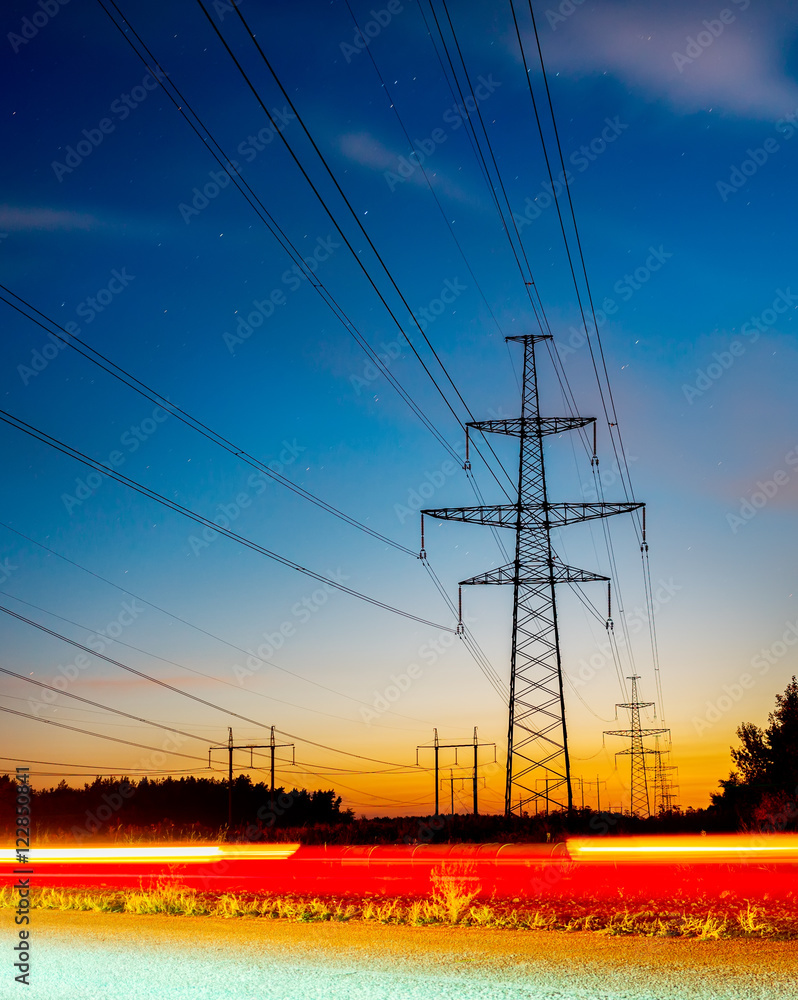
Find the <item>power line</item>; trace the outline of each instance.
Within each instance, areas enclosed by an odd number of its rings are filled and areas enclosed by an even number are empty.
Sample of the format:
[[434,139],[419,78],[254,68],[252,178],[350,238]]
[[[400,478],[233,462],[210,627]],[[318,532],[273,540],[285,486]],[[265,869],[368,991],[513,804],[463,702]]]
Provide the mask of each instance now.
[[[75,772],[35,772],[38,776],[63,777],[87,777],[91,774],[98,776],[126,777],[130,775],[139,775],[145,777],[150,774],[162,775],[183,774],[194,774],[200,770],[207,771],[208,767],[164,771],[160,769],[122,768],[112,769],[105,765],[83,764],[71,762],[61,762],[43,761],[17,757],[4,757],[0,756],[0,760],[14,761],[21,763],[61,767],[78,767],[86,769],[90,774]],[[221,769],[210,769],[217,772]]]
[[[437,390],[445,404],[461,427],[463,423],[414,345],[366,267],[302,164],[282,131],[278,129],[269,110],[244,69],[210,15],[202,0],[196,0],[210,25],[234,63],[289,153],[348,248],[353,258],[391,317],[397,328]],[[473,420],[473,415],[443,362],[418,321],[385,262],[371,239],[321,151],[305,125],[303,119],[245,19],[239,7],[234,7],[238,17],[292,111],[358,227],[386,275],[389,281],[467,412]],[[486,467],[506,494],[506,489],[486,461]],[[491,452],[512,485],[512,481],[491,446]]]
[[[476,98],[471,80],[452,20],[449,14],[446,0],[443,0],[443,6],[452,35],[472,96],[491,159],[504,199],[512,226],[516,236],[517,241],[531,280],[530,282],[525,282],[532,306],[542,331],[544,330],[544,324],[550,338],[551,336],[551,328],[546,315],[540,291],[532,276],[531,268],[515,218],[513,214],[509,199],[501,175],[497,159],[493,150],[489,135]],[[547,345],[564,398],[569,403],[568,394],[573,402],[569,407],[573,415],[576,415],[576,407],[575,398],[563,366],[550,340]],[[603,527],[612,571],[615,575],[617,581],[617,569],[612,548],[611,535],[606,524]],[[528,70],[526,74],[536,118],[538,122],[540,138],[543,146],[543,152],[548,167],[548,156],[537,112],[537,108],[531,86],[531,82]],[[453,74],[456,81],[457,77],[451,58],[448,54],[448,48],[436,14],[432,0],[430,0],[430,5],[441,39],[443,46],[446,51]],[[510,235],[510,231],[506,223],[504,225],[505,231],[522,278],[525,279],[524,271]],[[489,177],[490,172],[483,155],[482,157],[487,177],[494,195],[494,202],[503,220],[503,212],[496,192],[492,182]],[[617,654],[617,649],[613,646],[613,657],[618,675],[621,690],[625,693],[625,685]],[[625,617],[622,610],[623,605],[621,603],[621,612],[620,616],[623,630],[625,630],[627,641],[627,647],[630,657],[632,657],[631,644],[628,634],[628,629]],[[535,306],[534,298],[532,289],[537,296],[539,304],[540,315],[538,315],[538,307]],[[583,429],[579,429],[579,433],[583,436],[583,442],[587,448],[586,437],[585,439],[586,431]],[[578,298],[579,294],[574,272],[572,266],[571,271]],[[561,226],[563,237],[566,243],[566,250],[568,250],[564,227],[563,228],[561,219]],[[525,55],[521,46],[525,69],[528,69]],[[596,466],[592,463],[593,470],[595,476],[597,473]],[[598,379],[598,371],[594,362],[594,369]],[[549,166],[549,174],[551,179],[551,171]],[[513,7],[513,16],[515,19],[515,13]],[[554,193],[554,186],[552,182],[552,190]],[[563,369],[560,375],[559,368]],[[618,586],[619,596],[620,594],[620,587]],[[601,392],[601,386],[599,383],[599,389]],[[605,415],[607,413],[605,404]],[[478,137],[476,142],[479,144]],[[558,369],[558,360],[560,363]],[[567,387],[568,393],[565,392]]]
[[75,694],[66,690],[59,689],[54,686],[0,666],[0,672],[7,675],[62,695],[68,698],[102,709],[107,712],[128,718],[193,739],[205,742],[205,738],[164,724],[155,722],[111,707]]
[[[612,446],[625,496],[634,500],[634,491],[620,428],[593,299],[566,169],[541,44],[531,0],[528,3],[560,165],[576,242],[580,264],[592,317],[594,330],[609,400],[609,411],[605,397],[601,379],[582,303],[571,253],[547,150],[526,56],[513,1],[509,0],[526,78],[566,253],[598,388],[608,426]],[[649,616],[649,626],[658,692],[661,697],[660,678],[654,620]],[[620,592],[609,526],[603,525],[612,570],[620,598]],[[633,650],[621,599],[621,616],[632,672],[636,673]],[[632,520],[640,541],[637,514]],[[613,427],[617,433],[621,456],[618,452]],[[621,687],[625,693],[625,684],[621,676]],[[649,585],[646,581],[647,601]],[[610,409],[613,417],[610,421]]]
[[[50,318],[1,283],[0,288],[16,298],[32,311],[65,334],[47,330],[46,326],[25,312],[4,296],[0,295],[0,299],[52,336],[138,393],[166,410],[184,424],[237,458],[266,475],[295,493],[341,520],[404,553],[415,557],[413,550],[371,528],[325,501],[281,474],[269,468],[268,464],[255,458],[201,421],[184,410],[116,364]],[[87,351],[97,355],[105,364],[90,355]],[[74,342],[78,343],[87,350],[77,348]]]
[[[444,9],[482,130],[494,170],[506,204],[510,226],[506,219],[489,168],[473,123],[467,119],[474,136],[473,146],[481,164],[483,174],[514,258],[534,315],[542,334],[552,333],[540,292],[534,278],[529,260],[511,207],[498,164],[471,80],[453,23],[444,2]],[[564,368],[551,345],[547,345],[564,398],[570,394],[571,400],[569,404],[571,415],[576,415],[578,411]],[[430,9],[461,100],[465,100],[445,37],[432,1],[430,0]],[[518,246],[517,250],[510,232],[511,225]],[[584,431],[580,430],[586,450],[587,444]],[[524,260],[523,265],[519,256],[519,251]],[[426,26],[426,19],[419,1]],[[446,77],[445,67],[441,64]],[[431,41],[432,36],[427,25]]]
[[612,441],[612,425],[616,429],[629,484],[629,496],[634,501],[634,493],[628,469],[628,465],[619,425],[599,329],[595,313],[592,294],[586,268],[568,180],[552,102],[548,79],[534,13],[531,0],[527,0],[535,36],[542,73],[560,161],[563,169],[564,186],[566,191],[588,297],[591,309],[597,342],[604,372],[614,421],[610,428],[610,436]]
[[[279,665],[273,661],[264,659],[248,650],[233,644],[219,636],[191,622],[172,613],[143,597],[120,586],[49,547],[12,527],[4,522],[0,521],[0,525],[20,537],[28,541],[61,560],[128,596],[141,602],[172,619],[230,648],[253,657],[261,663],[273,667],[279,671],[301,680],[307,683],[339,696],[356,702],[371,708],[367,703],[362,703],[350,696],[321,684],[313,680]],[[415,719],[414,717],[404,716],[392,710],[388,710],[388,714],[393,714],[414,721],[426,723],[426,720]],[[52,614],[44,609],[29,604],[29,606],[45,611],[45,613]],[[155,657],[171,664],[173,661],[165,660],[161,657]],[[235,686],[227,682],[221,681],[230,686]],[[20,601],[20,598],[13,597],[14,600]],[[61,620],[69,621],[70,620],[61,618]],[[155,656],[150,653],[146,655]],[[258,695],[262,697],[268,696]],[[129,645],[124,643],[120,644]]]
[[[184,670],[241,692],[242,686],[172,660],[165,658],[119,639],[109,637],[109,641],[113,642]],[[291,702],[247,688],[247,695],[252,695],[294,708],[351,723],[351,718],[338,715]],[[356,704],[371,709],[372,705],[319,683],[276,665],[271,661],[262,661],[289,675],[314,685],[327,692],[335,694]],[[90,632],[97,631],[44,608],[3,591],[0,591],[4,595],[22,604],[35,609],[74,626]],[[423,724],[427,721],[406,716],[402,716],[398,713],[391,713]],[[405,731],[415,731],[400,727],[385,727]]]
[[61,723],[5,707],[0,706],[0,711],[18,716],[45,724],[106,740],[160,753],[161,752],[196,760],[203,760],[193,755],[187,754],[174,750],[169,750],[165,748],[159,748],[130,741],[115,737],[97,733]]
[[230,716],[234,716],[259,727],[268,728],[265,724],[241,715],[183,690],[144,672],[138,670],[63,635],[19,614],[0,604],[0,611],[22,622],[87,653],[142,678],[189,699]]
[[[323,282],[310,271],[298,249],[274,219],[246,180],[238,175],[221,146],[174,82],[162,71],[164,93],[201,141],[206,149],[223,169],[250,206],[305,275],[308,281],[363,351],[394,387],[397,392],[444,448],[457,460],[457,453],[400,383],[375,351],[368,343]],[[122,28],[101,0],[97,1],[135,54],[152,73],[153,68],[139,51],[129,35],[132,34],[155,65],[161,70],[160,64],[116,4],[111,0],[111,4],[128,29]],[[199,129],[189,116],[187,111],[196,119]],[[178,100],[172,95],[171,90],[177,95]]]
[[[418,164],[422,175],[468,271],[500,335],[504,335],[501,327],[491,307],[467,258],[464,250],[434,189],[423,163]],[[396,105],[384,77],[379,68],[372,48],[368,45],[366,53],[385,93],[390,107],[393,111],[409,145],[413,148],[413,142]],[[357,31],[362,33],[361,27],[353,11],[349,0],[345,0],[348,9]]]
[[328,578],[266,548],[156,492],[130,479],[118,471],[92,459],[62,442],[5,411],[0,409],[0,420],[47,445],[113,479],[172,510],[259,553],[276,562],[368,603],[403,617],[449,632],[454,630],[394,607]]
[[[424,175],[431,192],[435,198],[437,204],[441,212],[444,216],[445,221],[447,222],[447,226],[449,226],[450,232],[462,254],[463,252],[458,240],[457,239],[448,222],[438,199],[437,196],[432,188],[432,187],[426,174],[424,171]],[[388,98],[391,105],[393,107],[402,128],[409,142],[410,140],[409,134],[407,131],[403,123],[398,111],[395,107],[395,106],[391,100],[390,95],[387,91],[387,89],[386,88],[386,93],[388,93]],[[476,658],[478,663],[480,654],[485,662],[487,662],[485,659],[484,654],[482,654],[481,650],[477,650],[477,652],[474,652],[471,647],[471,643],[474,641],[466,639],[466,645],[469,650],[469,651],[474,658]],[[369,52],[369,55],[375,70],[384,88],[386,87],[385,82],[381,74],[380,73],[375,60],[371,52]],[[479,490],[475,480],[474,480],[472,476],[469,475],[469,480],[471,481],[472,485],[473,488],[480,502],[484,503],[484,499],[481,498],[481,493]],[[136,33],[136,37],[140,43],[145,49],[147,51],[151,58],[154,58],[151,53],[149,49],[144,44],[140,37]],[[503,545],[499,539],[498,534],[495,530],[496,529],[492,529],[493,532],[499,544],[501,549],[504,551]],[[330,172],[329,167],[324,160],[323,156],[322,158],[320,153],[314,142],[314,147],[324,163],[325,163],[325,167],[327,167],[328,172]],[[113,18],[110,14],[106,9],[104,6],[103,8],[109,16],[114,24],[119,28],[119,25],[117,25]],[[273,75],[275,75],[275,79],[282,90],[282,86],[276,76],[271,69],[271,66],[269,66],[270,70],[271,70]],[[357,25],[357,21],[351,9],[351,7],[349,7],[349,9],[350,13],[354,20],[356,25]],[[491,451],[495,456],[495,452],[493,452],[493,448],[488,441],[488,445]],[[261,51],[259,45],[258,48],[260,52],[265,61],[266,58],[262,51]],[[384,536],[379,535],[376,537],[379,537],[389,542],[390,544],[390,539],[384,539]],[[119,10],[115,3],[114,5],[115,9],[119,12],[120,16],[123,16]],[[248,24],[247,26],[245,20],[244,22],[245,26],[249,32]],[[351,206],[347,201],[347,204],[350,209],[350,211],[352,211]],[[197,117],[195,111],[194,113],[192,108],[192,114],[194,114],[196,118]],[[290,103],[290,99],[286,93],[286,97]],[[292,107],[295,112],[296,110],[292,103]],[[404,552],[405,551],[410,551],[402,547]],[[307,129],[305,129],[306,133],[307,133],[309,138],[311,138],[307,132]],[[217,35],[218,33],[220,38],[222,37],[221,36],[217,30]],[[344,515],[344,519],[349,520],[351,520],[345,517]],[[367,530],[371,533],[370,529],[364,529]],[[465,256],[463,253],[463,257],[465,261]],[[491,669],[489,664],[486,665]],[[134,52],[135,50],[135,46],[131,46],[134,48]],[[305,128],[304,123],[301,124],[303,124],[303,128]],[[361,225],[360,229],[363,229],[362,225]],[[466,264],[468,267],[468,263],[466,260]],[[252,37],[251,33],[250,31],[250,36]],[[182,114],[182,108],[180,108]],[[484,128],[484,122],[483,124],[483,130]],[[494,159],[494,165],[495,163],[495,157]],[[365,236],[365,230],[363,230]],[[384,263],[382,267],[385,267]],[[364,527],[362,525],[358,525],[362,527]],[[254,38],[253,36],[253,41],[255,41]],[[267,60],[267,65],[269,65],[268,62]],[[282,232],[281,230],[281,234],[284,235]],[[470,267],[469,265],[469,270],[471,270]],[[494,317],[493,316],[495,322],[495,315]],[[233,56],[234,60],[235,62],[235,56],[234,58]],[[235,64],[239,65],[237,62]],[[245,77],[246,79],[246,75],[244,73]],[[497,208],[498,206],[498,201],[497,203]],[[480,294],[481,292],[481,287],[480,289]],[[440,359],[438,358],[438,359],[440,363]],[[243,22],[243,16],[241,19],[242,19]],[[224,42],[224,39],[221,40]],[[293,158],[296,160],[296,157]],[[477,282],[477,286],[479,287],[478,284]],[[206,15],[207,17],[207,13],[206,11]],[[228,50],[229,52],[229,48],[228,46]],[[232,53],[230,53],[231,55],[232,57]],[[265,108],[264,106],[264,110],[266,110]],[[287,143],[286,141],[286,145],[288,145]],[[506,194],[505,192],[505,196],[506,198]],[[376,254],[376,250],[375,248],[375,252]],[[386,272],[387,274],[387,270],[386,268]],[[484,296],[483,294],[483,298],[484,300]],[[533,302],[533,306],[534,308],[534,304]],[[498,328],[498,324],[497,322],[497,326]],[[427,339],[426,337],[425,335],[425,339]],[[430,347],[432,346],[430,343]],[[447,372],[447,376],[448,378],[448,374]],[[462,401],[462,397],[460,397],[461,399]],[[169,401],[165,401],[163,402],[167,402]],[[359,524],[359,522],[355,522],[357,523]],[[285,93],[284,89],[283,92]],[[360,225],[359,221],[358,224]],[[252,86],[251,83],[250,86]],[[189,124],[191,124],[190,121]],[[405,304],[407,304],[406,301]],[[493,315],[492,312],[491,315]],[[102,2],[101,5],[102,7]],[[423,10],[422,13],[423,15]],[[239,68],[240,70],[240,65]],[[300,120],[301,122],[301,117]],[[312,143],[312,138],[311,141]],[[382,264],[382,259],[381,262]],[[528,265],[528,260],[527,263]],[[436,357],[437,359],[437,354]],[[396,546],[399,547],[401,546]]]
[[[35,628],[124,670],[167,689],[182,696],[261,728],[271,728],[265,724],[208,701],[105,655],[19,614],[0,604],[0,611]],[[332,752],[391,766],[401,767],[402,765],[346,751],[297,736],[282,730],[278,730],[285,735],[300,742],[306,743]]]

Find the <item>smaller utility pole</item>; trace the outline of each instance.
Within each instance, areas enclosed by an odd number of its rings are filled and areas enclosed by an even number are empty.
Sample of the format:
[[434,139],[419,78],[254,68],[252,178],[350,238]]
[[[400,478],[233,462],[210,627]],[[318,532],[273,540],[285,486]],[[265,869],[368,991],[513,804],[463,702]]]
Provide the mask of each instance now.
[[292,764],[295,763],[295,744],[276,744],[275,739],[275,727],[271,725],[271,732],[269,748],[270,750],[270,809],[274,812],[275,774],[275,751],[279,748],[291,748],[293,757]]
[[209,768],[211,764],[211,751],[216,750],[227,750],[228,754],[228,805],[227,840],[232,836],[233,812],[233,751],[250,749],[250,767],[253,767],[253,749],[271,749],[271,792],[273,800],[274,788],[274,727],[271,726],[271,741],[269,745],[255,745],[249,744],[237,746],[234,745],[232,728],[228,727],[228,744],[224,746],[209,747]]
[[[542,782],[545,786],[545,815],[549,817],[549,784],[550,780],[548,776],[547,777],[535,779],[535,789],[536,793],[538,788]],[[572,780],[579,780],[572,777]],[[537,804],[537,794],[536,796],[536,806]],[[536,816],[537,814],[537,808],[536,810]]]
[[473,742],[469,743],[444,745],[439,743],[437,727],[434,731],[433,745],[426,744],[416,746],[416,766],[419,762],[418,756],[420,750],[433,748],[434,752],[435,794],[435,816],[439,816],[439,749],[455,749],[455,766],[458,765],[457,753],[458,749],[469,748],[473,747],[474,755],[473,794],[473,811],[477,816],[478,808],[477,795],[478,777],[477,773],[478,763],[478,751],[481,746],[494,746],[494,763],[496,759],[496,743],[478,743],[477,726],[474,730]]
[[[442,778],[441,782],[450,785],[451,805],[451,815],[454,815],[454,783],[458,781],[464,783],[461,787],[465,788],[466,783],[470,783],[474,780],[465,776],[453,776],[453,771],[450,767],[450,776],[447,778]],[[486,783],[486,778],[482,777],[476,780],[480,780],[484,783]]]
[[478,742],[477,727],[474,727],[474,754],[473,777],[473,812],[475,816],[478,815]]
[[586,785],[590,788],[595,784],[597,791],[597,811],[601,812],[600,799],[600,786],[603,785],[606,787],[606,781],[601,781],[597,774],[595,781],[583,781],[583,786]]

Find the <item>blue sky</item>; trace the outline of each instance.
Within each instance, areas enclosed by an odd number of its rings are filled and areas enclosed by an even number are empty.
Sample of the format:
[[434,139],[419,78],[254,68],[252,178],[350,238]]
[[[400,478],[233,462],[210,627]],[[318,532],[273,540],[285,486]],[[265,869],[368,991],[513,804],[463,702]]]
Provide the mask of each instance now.
[[[593,300],[607,314],[600,331],[635,493],[647,503],[665,714],[685,804],[702,805],[729,768],[728,747],[741,720],[762,722],[796,667],[789,626],[797,621],[793,540],[798,460],[794,178],[798,151],[795,11],[786,3],[705,3],[534,4]],[[5,464],[0,537],[3,605],[85,645],[103,629],[105,654],[263,725],[259,727],[181,697],[93,658],[66,690],[202,736],[180,747],[200,759],[233,728],[237,742],[261,742],[271,724],[298,737],[403,766],[387,776],[380,765],[297,742],[298,767],[280,771],[285,783],[333,783],[361,813],[390,813],[430,806],[433,782],[413,769],[416,745],[432,738],[506,740],[506,708],[459,641],[449,641],[452,616],[417,560],[337,520],[211,443],[70,349],[56,350],[44,331],[3,303],[3,410],[163,495],[320,574],[435,624],[434,628],[373,607],[259,555],[106,478],[90,491],[85,466],[6,425],[0,428]],[[465,475],[367,356],[238,191],[98,4],[8,3],[3,10],[1,262],[2,284],[137,378],[294,483],[413,551],[418,547],[417,497],[437,507],[475,503]],[[503,338],[537,330],[526,292],[427,25],[446,16],[439,3],[350,6],[370,42],[361,46],[346,2],[239,6],[350,204],[349,211],[229,3],[207,8],[272,115],[271,123],[196,2],[120,4],[124,15],[325,288],[456,453],[463,431],[404,339],[406,331],[460,419],[469,419],[408,312],[409,305],[476,419],[517,413],[520,351]],[[509,4],[462,2],[448,6],[510,204],[580,412],[596,416],[607,499],[623,499],[556,216]],[[576,773],[606,781],[609,800],[623,802],[626,779],[601,741],[622,695],[613,665],[601,651],[604,628],[567,592],[561,600],[569,725]],[[178,756],[154,767],[150,753],[6,714],[6,758],[80,763],[108,772],[202,767]],[[502,559],[487,529],[442,523],[428,526],[429,561],[454,598],[457,582]],[[648,630],[633,623],[644,598],[638,543],[630,521],[610,526],[635,665],[648,701],[656,694]],[[79,651],[4,614],[2,666],[51,684]],[[465,593],[473,632],[502,679],[509,671],[510,590]],[[51,720],[161,748],[167,734],[61,697],[40,712]],[[579,443],[563,436],[548,444],[553,499],[589,499],[592,471]],[[571,527],[561,540],[569,562],[604,573],[609,569],[602,528]],[[565,412],[552,364],[542,361],[541,391],[547,413]],[[33,685],[6,678],[2,706],[29,713]],[[282,629],[289,633],[269,660],[247,674],[245,655]],[[416,663],[420,668],[388,712],[374,712],[376,702]],[[474,458],[474,475],[488,501],[504,497],[482,460]],[[527,57],[535,51],[528,8],[516,7]],[[500,807],[503,778],[489,770],[485,806]],[[495,440],[496,453],[513,470],[512,441]],[[533,91],[544,110],[543,77],[532,69]],[[584,588],[603,615],[604,593]],[[774,662],[751,666],[763,648]]]

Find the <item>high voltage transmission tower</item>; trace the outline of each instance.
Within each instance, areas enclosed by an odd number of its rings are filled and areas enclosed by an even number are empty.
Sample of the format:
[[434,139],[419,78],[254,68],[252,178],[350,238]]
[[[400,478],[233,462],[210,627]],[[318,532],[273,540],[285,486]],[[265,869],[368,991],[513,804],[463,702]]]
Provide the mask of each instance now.
[[619,752],[615,755],[629,755],[631,759],[631,814],[648,817],[650,813],[650,800],[647,777],[648,768],[645,763],[646,754],[657,754],[661,756],[662,751],[645,747],[642,740],[647,736],[657,736],[670,731],[664,728],[655,728],[641,729],[640,709],[653,706],[654,702],[646,703],[638,701],[637,681],[640,675],[633,675],[628,678],[632,683],[631,702],[616,704],[616,719],[618,708],[624,708],[630,711],[631,728],[627,730],[605,731],[605,735],[611,735],[630,738],[630,748]]
[[635,502],[555,503],[549,502],[544,460],[543,437],[595,424],[595,417],[540,417],[535,344],[552,339],[550,335],[525,335],[505,338],[524,346],[521,416],[516,418],[469,422],[468,429],[514,436],[520,439],[517,501],[509,504],[424,510],[423,515],[512,529],[515,533],[515,557],[513,562],[463,581],[460,585],[510,584],[514,587],[505,812],[524,812],[533,802],[544,810],[573,806],[555,589],[557,584],[605,581],[609,578],[566,565],[553,553],[551,532],[569,524],[635,510],[645,505]]
[[654,805],[655,811],[670,811],[674,809],[678,786],[674,784],[671,774],[678,772],[678,768],[674,765],[663,763],[663,759],[671,752],[660,748],[660,736],[656,735],[653,756],[654,764],[646,770],[652,774],[654,783]]

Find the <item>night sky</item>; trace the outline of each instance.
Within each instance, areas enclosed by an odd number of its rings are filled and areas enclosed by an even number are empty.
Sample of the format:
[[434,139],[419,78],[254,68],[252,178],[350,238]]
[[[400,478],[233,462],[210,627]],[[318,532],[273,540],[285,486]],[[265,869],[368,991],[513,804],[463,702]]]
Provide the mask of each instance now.
[[[796,669],[795,522],[798,475],[795,223],[798,152],[798,10],[784,1],[533,3],[619,427],[609,429],[585,337],[509,3],[436,0],[240,3],[263,57],[230,2],[125,3],[43,0],[2,6],[0,263],[2,333],[2,411],[3,489],[0,517],[0,603],[12,612],[207,702],[192,701],[3,613],[1,666],[72,693],[193,734],[190,739],[60,696],[47,705],[34,685],[4,675],[0,707],[146,746],[127,746],[4,712],[1,770],[31,759],[40,786],[78,775],[206,772],[208,745],[268,742],[270,725],[297,752],[281,751],[279,784],[336,788],[359,814],[429,811],[434,781],[414,761],[436,725],[443,742],[495,741],[503,764],[507,706],[452,630],[457,621],[419,560],[419,509],[478,503],[460,463],[464,421],[518,413],[521,349],[503,338],[540,330],[464,117],[460,50],[486,132],[562,364],[540,349],[540,390],[546,415],[567,413],[556,371],[565,372],[582,415],[595,416],[606,500],[625,499],[610,436],[621,434],[635,495],[646,504],[663,698],[645,724],[670,726],[682,805],[702,806],[730,768],[729,746],[741,721],[763,722]],[[602,804],[628,805],[626,765],[615,771],[615,703],[627,699],[605,647],[605,587],[582,587],[595,615],[566,587],[559,592],[573,773],[602,785]],[[618,574],[614,599],[623,676],[637,671],[645,701],[658,699],[636,522],[624,516],[608,522]],[[456,603],[458,581],[505,561],[489,528],[428,521],[428,562]],[[509,676],[511,588],[471,588],[463,594],[469,628],[504,684]],[[572,433],[547,441],[550,495],[553,500],[595,499],[589,452]],[[19,420],[173,502],[318,575],[313,578],[201,525],[18,429]],[[578,264],[528,5],[514,4],[570,241]],[[557,549],[566,562],[611,576],[604,526],[594,523],[564,530]],[[512,483],[480,440],[489,464],[472,451],[474,479],[486,502],[501,502]],[[203,424],[200,432],[111,375],[115,365]],[[257,469],[258,462],[395,544],[346,523]],[[502,809],[504,769],[487,767],[482,809]],[[513,439],[490,440],[513,480],[517,461]],[[431,624],[401,616],[320,582],[321,576]],[[382,356],[388,374],[373,365],[358,339]]]

